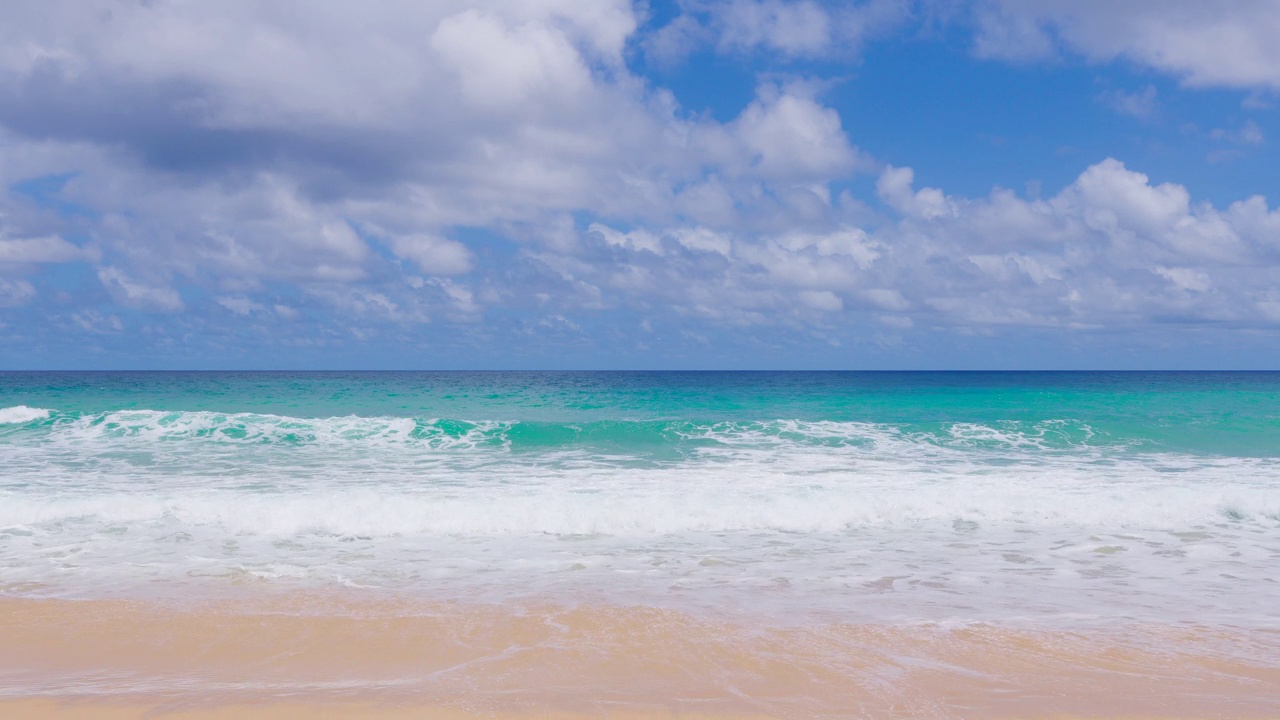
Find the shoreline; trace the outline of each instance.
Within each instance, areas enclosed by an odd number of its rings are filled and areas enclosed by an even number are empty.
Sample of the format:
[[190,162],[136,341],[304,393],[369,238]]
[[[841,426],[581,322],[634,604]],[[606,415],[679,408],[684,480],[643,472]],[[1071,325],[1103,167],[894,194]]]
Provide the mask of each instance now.
[[996,625],[962,627],[825,624],[786,627],[698,617],[669,609],[596,605],[519,607],[372,601],[302,596],[235,603],[217,602],[180,606],[145,601],[0,599],[0,716],[42,719],[165,717],[183,718],[262,717],[398,718],[673,717],[706,718],[879,717],[992,718],[1071,717],[1280,718],[1280,631],[1220,627],[1122,624],[1085,631],[1015,629]]

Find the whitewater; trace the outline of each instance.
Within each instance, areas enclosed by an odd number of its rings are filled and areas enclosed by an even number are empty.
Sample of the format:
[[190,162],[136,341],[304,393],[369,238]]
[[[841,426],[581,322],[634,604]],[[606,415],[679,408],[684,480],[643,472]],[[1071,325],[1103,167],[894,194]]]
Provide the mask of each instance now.
[[1280,379],[1270,374],[448,374],[12,374],[0,377],[0,594],[23,597],[235,597],[238,593],[332,588],[451,601],[635,603],[711,612],[751,611],[780,618],[831,617],[865,622],[1002,620],[1065,625],[1108,618],[1273,627],[1280,593],[1273,571],[1280,559]]

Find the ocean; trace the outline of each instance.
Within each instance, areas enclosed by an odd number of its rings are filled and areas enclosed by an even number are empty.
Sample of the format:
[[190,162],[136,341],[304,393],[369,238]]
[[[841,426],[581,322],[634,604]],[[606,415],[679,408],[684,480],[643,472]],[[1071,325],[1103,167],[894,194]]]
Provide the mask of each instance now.
[[819,618],[861,623],[984,622],[1062,628],[1116,621],[1217,623],[1246,628],[1276,628],[1280,593],[1280,373],[994,372],[16,372],[0,374],[0,595],[23,598],[233,598],[249,593],[341,590],[369,598],[410,597],[446,602],[639,605],[705,614],[753,614],[784,625]]

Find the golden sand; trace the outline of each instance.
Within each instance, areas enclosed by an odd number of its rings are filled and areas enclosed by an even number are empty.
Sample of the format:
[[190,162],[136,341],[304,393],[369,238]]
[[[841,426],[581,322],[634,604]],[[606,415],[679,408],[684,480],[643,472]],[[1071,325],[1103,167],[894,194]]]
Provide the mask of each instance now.
[[1280,632],[1180,626],[1118,626],[1088,632],[1019,630],[987,625],[962,627],[823,624],[796,626],[699,617],[654,607],[512,607],[378,602],[296,597],[285,600],[195,607],[124,601],[0,600],[0,718],[481,718],[607,717],[611,718],[1030,717],[1280,717]]

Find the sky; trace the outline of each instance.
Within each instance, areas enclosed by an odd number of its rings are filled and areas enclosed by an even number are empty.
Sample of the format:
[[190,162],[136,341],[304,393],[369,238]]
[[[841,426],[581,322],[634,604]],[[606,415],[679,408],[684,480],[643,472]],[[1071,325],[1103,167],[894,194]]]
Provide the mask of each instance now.
[[861,0],[653,0],[433,0],[220,0],[9,0],[0,9],[0,369],[1280,369],[1280,0]]

